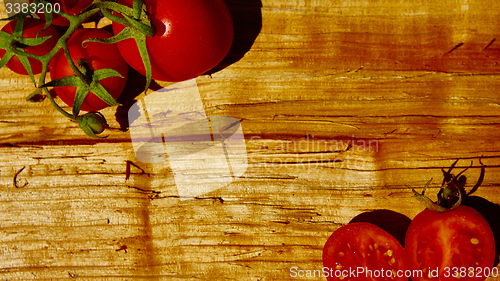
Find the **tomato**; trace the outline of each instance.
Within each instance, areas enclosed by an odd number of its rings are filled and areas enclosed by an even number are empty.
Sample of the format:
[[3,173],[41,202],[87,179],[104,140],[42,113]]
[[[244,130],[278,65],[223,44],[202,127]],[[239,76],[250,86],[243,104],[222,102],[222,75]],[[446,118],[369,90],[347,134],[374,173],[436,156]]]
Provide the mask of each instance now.
[[32,11],[36,10],[36,15],[41,19],[45,20],[45,15],[43,11],[45,10],[49,12],[52,11],[52,24],[59,26],[69,26],[69,21],[62,16],[58,15],[58,11],[64,12],[71,15],[75,16],[79,14],[83,10],[93,2],[93,0],[52,0],[50,4],[37,4],[39,5],[32,4],[34,0],[29,0],[30,4],[29,8],[31,12]]
[[427,209],[418,214],[411,223],[408,229],[405,240],[405,248],[410,269],[422,271],[422,276],[412,278],[413,281],[432,280],[440,281],[451,280],[467,281],[472,280],[485,280],[485,273],[490,272],[494,264],[495,254],[495,245],[493,233],[489,225],[479,212],[467,206],[460,206],[450,211],[441,213]]
[[390,234],[384,230],[373,224],[365,222],[358,222],[348,224],[339,228],[330,236],[325,245],[323,251],[323,261],[324,267],[323,272],[327,271],[327,280],[360,281],[371,280],[369,281],[387,280],[398,281],[409,280],[405,276],[407,268],[404,250],[400,243]]
[[[101,29],[83,28],[77,30],[70,38],[67,43],[72,60],[77,64],[77,61],[82,58],[86,60],[90,70],[95,71],[100,69],[109,68],[113,69],[119,72],[122,77],[112,77],[106,78],[100,81],[102,85],[108,92],[112,96],[116,99],[123,91],[128,73],[128,66],[121,56],[116,45],[112,44],[105,44],[93,42],[88,42],[82,45],[83,41],[90,38],[109,38],[113,34]],[[53,58],[50,63],[51,72],[50,73],[52,80],[75,75],[68,62],[62,49]],[[98,111],[108,106],[106,103],[92,93],[90,93],[85,99],[80,110],[89,111]],[[76,87],[70,86],[54,87],[56,93],[67,105],[72,106],[75,98],[76,91]]]
[[[156,31],[155,36],[146,38],[146,43],[152,66],[152,76],[155,80],[175,82],[194,78],[205,73],[220,63],[227,54],[232,44],[233,38],[233,24],[229,10],[223,0],[199,0],[165,1],[146,0],[145,2],[148,12]],[[118,43],[119,50],[128,64],[140,73],[145,75],[145,69],[134,39],[128,39]],[[113,30],[117,35],[125,26],[113,22]],[[132,0],[122,0],[118,2],[132,7]]]
[[[55,28],[50,26],[38,35],[40,37],[52,36],[43,43],[37,46],[24,47],[25,52],[38,55],[44,55],[50,52],[55,46],[59,39],[59,35]],[[23,30],[22,34],[23,38],[35,38],[40,31],[44,29],[45,22],[41,20],[32,18],[26,18],[24,21]],[[6,65],[8,68],[17,73],[27,75],[28,73],[17,56],[13,56]],[[39,74],[42,70],[42,63],[34,58],[27,58],[34,74]],[[6,24],[2,29],[2,31],[12,34],[17,23],[17,19]],[[5,55],[6,51],[0,48],[0,56],[2,57]]]

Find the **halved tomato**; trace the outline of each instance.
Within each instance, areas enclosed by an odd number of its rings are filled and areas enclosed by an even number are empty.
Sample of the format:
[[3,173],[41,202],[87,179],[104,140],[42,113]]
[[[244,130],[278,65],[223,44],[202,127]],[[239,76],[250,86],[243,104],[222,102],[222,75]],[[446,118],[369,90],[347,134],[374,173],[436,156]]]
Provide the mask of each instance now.
[[336,230],[329,238],[326,243],[323,250],[323,272],[329,281],[336,280],[349,281],[408,281],[408,276],[407,265],[404,250],[400,243],[390,234],[379,227],[367,222],[358,222],[345,225]]
[[405,240],[405,248],[410,269],[422,272],[421,276],[412,277],[412,281],[443,281],[448,280],[477,281],[486,279],[488,275],[498,275],[498,269],[493,268],[495,257],[495,243],[493,233],[489,225],[482,215],[472,208],[463,205],[449,211],[441,213],[427,209],[418,214],[413,220],[408,229]]

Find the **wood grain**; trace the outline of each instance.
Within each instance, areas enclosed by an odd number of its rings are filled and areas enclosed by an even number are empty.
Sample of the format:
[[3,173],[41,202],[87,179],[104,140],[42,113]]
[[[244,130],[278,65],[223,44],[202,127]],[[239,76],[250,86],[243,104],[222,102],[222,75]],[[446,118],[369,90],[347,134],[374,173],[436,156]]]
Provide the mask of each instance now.
[[[476,195],[490,202],[488,211],[499,217],[500,190],[499,69],[500,51],[500,2],[481,0],[442,1],[280,0],[246,1],[228,0],[235,22],[237,32],[233,49],[216,72],[196,78],[207,115],[239,117],[245,135],[249,165],[245,174],[224,188],[189,200],[180,200],[170,164],[150,164],[137,161],[126,126],[126,114],[131,100],[124,99],[124,105],[102,111],[112,127],[105,140],[88,139],[78,127],[55,111],[48,101],[28,104],[24,99],[33,89],[29,79],[4,69],[0,72],[0,280],[293,280],[289,268],[322,269],[322,247],[331,233],[357,216],[375,215],[370,219],[392,225],[394,231],[403,235],[408,221],[424,208],[412,198],[412,188],[421,188],[430,178],[434,179],[428,192],[436,192],[442,180],[441,167],[449,167],[458,158],[457,170],[471,166],[466,173],[470,189],[481,174],[479,159],[486,165],[485,179]],[[126,161],[133,161],[130,177],[126,179]],[[500,222],[496,220],[493,226],[498,242]],[[373,210],[385,210],[381,216]]]

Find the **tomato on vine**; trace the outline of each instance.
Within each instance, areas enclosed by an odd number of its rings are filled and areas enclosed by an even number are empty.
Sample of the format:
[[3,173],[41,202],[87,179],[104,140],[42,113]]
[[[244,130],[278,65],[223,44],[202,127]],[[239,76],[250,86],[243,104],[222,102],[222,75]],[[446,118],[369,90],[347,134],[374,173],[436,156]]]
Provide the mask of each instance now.
[[[33,0],[28,3],[16,3],[12,5],[14,15],[7,20],[18,19],[18,24],[9,23],[4,31],[14,30],[12,35],[7,32],[0,32],[0,47],[5,50],[0,66],[6,65],[10,58],[18,57],[26,71],[16,70],[23,74],[29,74],[37,89],[27,97],[28,101],[42,101],[47,97],[53,106],[64,116],[77,122],[88,135],[94,137],[105,129],[107,125],[104,116],[95,112],[108,106],[116,105],[116,98],[122,93],[127,77],[128,67],[127,62],[146,77],[146,91],[153,78],[164,81],[181,81],[199,76],[216,66],[227,54],[231,46],[234,32],[231,15],[223,0],[196,0],[174,1],[132,0],[115,1],[69,0]],[[102,15],[113,21],[112,31],[119,33],[114,36],[102,30],[81,28],[82,24],[89,19],[94,19]],[[28,29],[35,20],[40,24],[36,33],[43,37],[30,38],[28,34],[21,34],[23,22]],[[54,91],[67,105],[72,106],[72,113],[67,112],[59,106],[47,89],[54,86]],[[54,25],[60,25],[61,37],[45,36],[47,32],[53,32]],[[34,73],[41,73],[39,81],[35,81]],[[45,81],[50,68],[51,82]],[[81,110],[90,112],[80,116]],[[31,47],[35,50],[42,53],[31,52]],[[52,43],[47,47],[43,44]]]
[[[101,29],[82,28],[77,30],[70,38],[67,43],[70,55],[74,64],[79,66],[89,84],[88,89],[96,85],[95,82],[99,82],[109,94],[115,99],[119,96],[124,89],[128,73],[128,66],[121,56],[115,44],[105,44],[93,42],[83,42],[90,38],[108,38],[113,35],[108,32]],[[73,107],[77,93],[77,89],[75,86],[59,85],[54,85],[54,80],[66,81],[62,78],[72,77],[74,81],[78,81],[78,77],[75,76],[75,72],[72,68],[65,55],[63,50],[60,50],[50,62],[50,75],[53,81],[45,86],[55,86],[55,93],[68,105]],[[109,102],[104,101],[93,93],[81,93],[86,96],[81,105],[81,110],[88,111],[98,111],[108,106]],[[113,70],[120,75],[107,75],[103,78],[95,75],[107,69]]]
[[[152,70],[152,78],[156,80],[176,82],[193,78],[203,74],[220,63],[227,54],[232,44],[233,38],[233,22],[228,8],[223,0],[194,0],[172,1],[160,1],[146,0],[145,3],[147,12],[151,20],[155,30],[154,36],[145,38]],[[142,74],[146,76],[146,70],[137,45],[133,39],[128,39],[118,42],[120,52],[129,65]],[[113,26],[114,34],[118,34],[126,27],[120,23],[114,22]],[[120,0],[119,3],[132,7],[132,0]]]
[[[33,74],[39,74],[42,70],[42,64],[38,59],[30,57],[26,58],[21,57],[10,51],[6,57],[7,50],[13,47],[28,53],[41,56],[45,55],[51,51],[55,46],[59,38],[59,34],[55,28],[50,26],[45,29],[45,22],[39,19],[29,18],[25,18],[23,22],[22,31],[22,37],[16,38],[8,35],[12,35],[15,30],[19,20],[13,20],[6,24],[1,30],[4,34],[2,33],[0,45],[5,49],[0,49],[0,55],[2,58],[1,65],[5,64],[11,70],[19,74],[28,75],[29,73],[25,66],[29,62]],[[35,45],[29,44],[29,38],[39,38],[44,41],[43,43]],[[47,39],[41,39],[45,37]]]

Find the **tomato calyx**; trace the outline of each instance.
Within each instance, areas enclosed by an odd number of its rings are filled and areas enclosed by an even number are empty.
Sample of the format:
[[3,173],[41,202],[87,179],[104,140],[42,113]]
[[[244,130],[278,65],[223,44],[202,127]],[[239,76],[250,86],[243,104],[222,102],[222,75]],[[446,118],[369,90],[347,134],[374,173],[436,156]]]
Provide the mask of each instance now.
[[0,68],[6,65],[10,59],[14,56],[18,58],[28,73],[32,80],[36,86],[36,82],[32,68],[28,58],[34,58],[41,61],[43,57],[38,55],[29,53],[24,51],[24,48],[28,47],[37,46],[42,44],[50,38],[50,36],[31,38],[24,38],[22,37],[24,22],[25,18],[19,17],[17,20],[15,27],[12,34],[2,31],[0,31],[0,49],[6,50],[6,52],[0,61]]
[[133,8],[111,2],[98,2],[90,6],[90,7],[94,6],[99,8],[105,17],[106,17],[117,23],[124,25],[125,27],[121,32],[112,37],[104,39],[93,38],[85,40],[84,43],[90,41],[108,44],[114,44],[127,39],[134,39],[138,48],[142,60],[145,68],[145,74],[146,80],[145,91],[147,91],[152,80],[152,68],[147,48],[146,41],[146,37],[153,37],[155,34],[154,26],[146,10],[144,0],[133,0]]
[[94,72],[91,70],[86,60],[82,58],[77,61],[78,67],[78,68],[84,77],[83,81],[87,83],[88,84],[90,84],[93,79],[92,78]]
[[79,62],[82,75],[84,75],[84,79],[83,79],[77,75],[66,77],[54,80],[39,87],[42,88],[50,87],[73,86],[77,87],[73,110],[73,118],[78,121],[77,118],[84,100],[89,93],[92,92],[102,100],[111,106],[118,105],[116,101],[105,89],[100,82],[102,80],[111,77],[122,77],[119,72],[113,69],[100,69],[92,72],[84,60],[80,59]]
[[442,184],[438,193],[436,202],[432,201],[429,197],[425,196],[426,189],[432,180],[432,178],[426,183],[421,193],[419,193],[413,189],[412,190],[416,199],[424,205],[428,209],[440,212],[446,212],[454,209],[461,205],[464,198],[474,193],[481,184],[484,178],[485,170],[485,166],[479,158],[479,162],[481,165],[481,173],[477,183],[475,185],[469,192],[466,192],[465,185],[466,177],[461,175],[467,170],[472,167],[473,163],[468,167],[461,171],[459,174],[455,175],[451,173],[452,170],[460,159],[457,159],[446,172],[442,167],[443,176],[444,176]]

